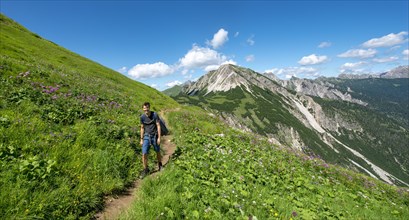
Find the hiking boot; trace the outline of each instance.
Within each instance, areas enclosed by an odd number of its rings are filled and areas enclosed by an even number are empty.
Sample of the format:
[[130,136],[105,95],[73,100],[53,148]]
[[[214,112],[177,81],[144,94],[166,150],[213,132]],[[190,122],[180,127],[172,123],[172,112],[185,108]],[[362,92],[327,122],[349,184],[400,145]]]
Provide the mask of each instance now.
[[158,165],[158,171],[161,171],[163,168],[162,162],[159,162]]
[[141,173],[140,178],[144,178],[145,176],[149,175],[150,171],[149,168],[144,169]]

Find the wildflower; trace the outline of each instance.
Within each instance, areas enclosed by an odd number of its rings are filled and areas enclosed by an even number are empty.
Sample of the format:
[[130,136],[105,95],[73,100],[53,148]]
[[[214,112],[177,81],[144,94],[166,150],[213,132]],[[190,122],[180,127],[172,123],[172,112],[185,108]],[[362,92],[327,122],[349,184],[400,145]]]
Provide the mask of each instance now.
[[277,211],[274,215],[276,218],[278,215]]
[[296,217],[298,215],[296,211],[293,211],[292,214],[293,217]]

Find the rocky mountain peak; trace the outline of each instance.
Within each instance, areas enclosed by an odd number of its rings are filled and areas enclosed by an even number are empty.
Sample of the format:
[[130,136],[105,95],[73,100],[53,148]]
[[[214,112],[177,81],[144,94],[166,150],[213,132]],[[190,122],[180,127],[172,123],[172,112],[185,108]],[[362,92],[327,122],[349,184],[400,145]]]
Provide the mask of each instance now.
[[409,67],[408,65],[406,66],[400,66],[393,69],[387,72],[383,73],[380,74],[380,77],[383,78],[409,78]]
[[220,66],[217,70],[211,71],[205,75],[201,77],[198,81],[191,85],[187,90],[187,94],[194,94],[200,91],[206,91],[205,95],[211,92],[223,91],[227,91],[234,88],[238,86],[244,86],[246,89],[250,83],[244,75],[249,73],[245,71],[242,71],[243,68],[230,64],[226,64]]

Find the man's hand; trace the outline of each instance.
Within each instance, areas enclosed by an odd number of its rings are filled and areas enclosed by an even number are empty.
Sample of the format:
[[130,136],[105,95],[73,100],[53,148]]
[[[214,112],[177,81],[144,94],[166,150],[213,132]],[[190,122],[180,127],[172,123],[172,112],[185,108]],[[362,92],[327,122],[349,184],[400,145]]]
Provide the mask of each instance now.
[[141,148],[143,145],[143,139],[141,139],[140,142]]
[[160,145],[161,139],[159,135],[157,139],[157,144]]

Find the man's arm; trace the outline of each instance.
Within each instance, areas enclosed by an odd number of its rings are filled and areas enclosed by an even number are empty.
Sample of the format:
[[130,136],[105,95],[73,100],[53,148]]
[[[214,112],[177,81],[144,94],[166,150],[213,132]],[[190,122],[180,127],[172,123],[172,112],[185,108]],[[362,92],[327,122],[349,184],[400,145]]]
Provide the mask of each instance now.
[[142,123],[141,125],[140,134],[140,144],[142,147],[143,143],[144,131],[144,127]]
[[158,129],[158,141],[157,139],[158,145],[160,145],[160,137],[162,134],[161,133],[159,120],[160,120],[159,118],[156,122],[156,126]]

